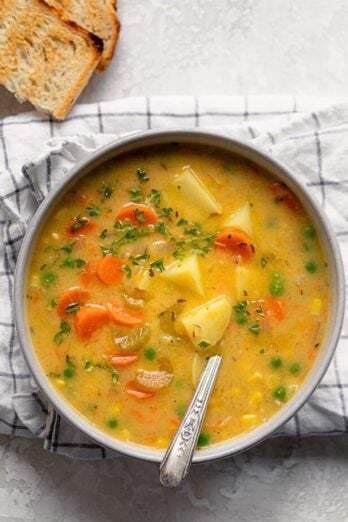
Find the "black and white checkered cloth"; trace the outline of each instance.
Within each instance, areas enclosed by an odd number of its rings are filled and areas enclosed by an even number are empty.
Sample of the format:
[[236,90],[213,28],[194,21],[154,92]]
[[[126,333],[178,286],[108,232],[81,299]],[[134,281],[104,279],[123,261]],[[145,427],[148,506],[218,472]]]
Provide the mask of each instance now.
[[[348,100],[283,97],[139,97],[76,107],[64,123],[53,122],[50,118],[33,112],[0,120],[0,232],[2,236],[0,247],[0,433],[42,438],[46,449],[78,458],[102,458],[113,455],[84,437],[61,419],[42,399],[23,359],[14,328],[12,305],[13,275],[18,252],[26,227],[37,207],[49,191],[56,186],[76,163],[98,147],[128,132],[153,128],[186,127],[199,127],[219,130],[263,147],[290,167],[309,188],[325,210],[337,234],[347,269],[348,256]],[[348,325],[346,320],[336,355],[324,379],[311,398],[296,416],[279,430],[276,435],[306,436],[320,434],[340,434],[348,432]]]

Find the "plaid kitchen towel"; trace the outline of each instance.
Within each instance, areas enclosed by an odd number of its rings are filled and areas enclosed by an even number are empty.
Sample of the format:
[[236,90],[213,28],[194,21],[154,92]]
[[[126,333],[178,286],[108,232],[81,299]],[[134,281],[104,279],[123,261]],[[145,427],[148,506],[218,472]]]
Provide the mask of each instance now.
[[[46,194],[58,184],[78,162],[97,148],[126,133],[150,128],[195,127],[214,129],[251,142],[267,150],[293,170],[320,202],[335,229],[342,251],[346,270],[348,262],[348,100],[340,100],[293,97],[138,97],[96,104],[76,106],[65,122],[58,123],[47,117],[34,112],[0,120],[0,224],[2,239],[0,246],[0,433],[42,438],[45,449],[78,458],[102,458],[115,455],[85,438],[59,417],[41,397],[24,361],[16,336],[12,307],[13,276],[19,247],[29,221]],[[348,433],[348,358],[346,354],[348,346],[348,325],[346,320],[335,357],[321,384],[299,413],[278,431],[275,436],[287,435],[300,436]]]

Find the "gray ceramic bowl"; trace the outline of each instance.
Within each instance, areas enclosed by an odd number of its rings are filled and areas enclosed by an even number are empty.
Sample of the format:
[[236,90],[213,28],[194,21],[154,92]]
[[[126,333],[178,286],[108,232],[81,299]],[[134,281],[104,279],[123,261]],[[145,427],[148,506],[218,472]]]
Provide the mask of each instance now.
[[270,173],[279,180],[285,182],[301,201],[315,225],[328,262],[332,295],[332,303],[326,336],[312,370],[296,395],[284,405],[282,409],[267,422],[250,432],[238,437],[195,452],[193,462],[205,462],[223,458],[250,448],[269,436],[293,416],[308,399],[319,383],[328,367],[338,341],[344,312],[344,273],[338,245],[333,231],[318,203],[312,197],[291,171],[266,153],[248,144],[217,133],[198,130],[174,130],[151,131],[139,133],[110,144],[94,153],[75,167],[58,188],[49,194],[36,213],[30,224],[22,245],[18,259],[15,278],[15,319],[17,331],[25,359],[39,387],[53,407],[72,425],[94,441],[114,451],[133,457],[149,461],[160,462],[164,454],[164,450],[157,450],[142,446],[117,440],[97,429],[62,398],[47,378],[33,348],[27,326],[26,315],[25,284],[30,257],[43,224],[49,218],[52,208],[60,197],[79,179],[105,161],[124,153],[148,146],[175,142],[213,147],[249,159]]

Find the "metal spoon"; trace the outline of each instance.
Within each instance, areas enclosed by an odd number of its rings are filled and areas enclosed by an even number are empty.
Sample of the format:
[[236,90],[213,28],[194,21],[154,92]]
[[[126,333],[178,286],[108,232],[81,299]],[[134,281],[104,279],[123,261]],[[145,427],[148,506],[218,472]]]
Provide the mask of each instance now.
[[195,393],[185,415],[166,452],[160,466],[160,481],[163,486],[170,487],[176,487],[184,479],[190,468],[194,452],[206,412],[209,400],[215,381],[222,358],[218,355],[213,355],[209,360],[201,377]]

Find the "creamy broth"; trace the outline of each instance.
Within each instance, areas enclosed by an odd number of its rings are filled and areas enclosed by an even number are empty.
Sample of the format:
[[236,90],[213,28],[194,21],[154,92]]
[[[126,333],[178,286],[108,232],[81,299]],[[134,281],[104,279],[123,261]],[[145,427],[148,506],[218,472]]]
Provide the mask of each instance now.
[[27,313],[32,340],[40,362],[52,383],[70,404],[96,426],[116,438],[158,448],[167,447],[191,398],[207,358],[216,352],[222,355],[222,362],[199,441],[199,447],[217,443],[251,430],[269,419],[294,395],[313,365],[323,338],[330,304],[327,266],[312,223],[301,205],[288,189],[251,163],[215,150],[173,145],[147,149],[111,160],[81,180],[60,200],[42,231],[34,249],[27,282]]

